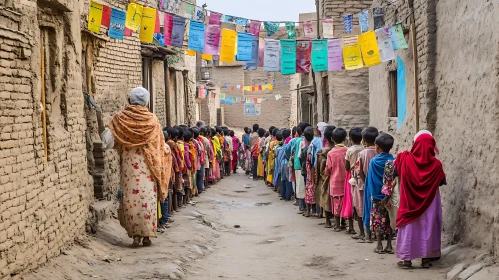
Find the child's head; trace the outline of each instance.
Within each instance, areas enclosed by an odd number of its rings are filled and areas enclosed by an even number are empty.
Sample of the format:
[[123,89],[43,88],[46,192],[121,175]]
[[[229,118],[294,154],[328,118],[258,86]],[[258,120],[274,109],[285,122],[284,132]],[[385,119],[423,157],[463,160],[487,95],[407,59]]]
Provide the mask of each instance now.
[[230,130],[229,133],[229,134],[232,138],[235,134],[233,130]]
[[301,137],[303,134],[303,130],[299,127],[297,127],[295,137]]
[[260,128],[258,124],[254,124],[253,127],[253,132],[257,132]]
[[215,128],[211,128],[210,131],[212,133],[209,135],[213,137],[216,136],[216,129]]
[[358,127],[353,127],[355,128],[351,128],[349,132],[349,136],[350,140],[353,144],[357,145],[361,144],[362,140],[362,129]]
[[184,130],[182,127],[178,126],[174,128],[178,131],[177,137],[178,139],[183,140]]
[[245,127],[244,130],[245,133],[248,134],[250,133],[250,131],[248,127]]
[[288,139],[286,138],[290,137],[291,134],[291,130],[288,129],[284,129],[282,132],[283,139]]
[[200,132],[201,135],[203,136],[207,136],[207,132],[208,132],[206,127],[201,127]]
[[276,132],[275,136],[277,141],[282,141],[283,139],[283,131],[279,129],[275,129],[274,131],[276,131]]
[[221,135],[223,132],[222,128],[220,127],[216,127],[216,133]]
[[296,137],[297,133],[297,126],[294,126],[291,131],[291,133],[292,137]]
[[362,132],[362,140],[364,145],[369,146],[373,146],[375,143],[376,138],[377,138],[379,133],[377,128],[373,127],[366,127]]
[[327,126],[324,132],[324,136],[327,141],[331,144],[333,144],[333,131],[337,128],[334,126]]
[[271,126],[268,131],[270,134],[274,136],[273,131],[274,133],[275,127],[276,126]]
[[166,126],[163,130],[163,134],[164,136],[165,142],[169,140],[169,135],[167,131],[167,127]]
[[279,130],[278,128],[274,128],[271,133],[272,133],[272,136],[275,137],[276,137],[277,133]]
[[223,135],[225,136],[229,136],[230,132],[228,129],[223,129]]
[[263,128],[259,128],[258,131],[258,136],[260,137],[264,137],[266,132]]
[[381,153],[389,153],[393,146],[394,142],[394,138],[390,135],[386,133],[380,133],[378,137],[375,140],[376,150],[378,154]]
[[191,130],[189,129],[185,129],[184,131],[183,138],[185,142],[188,142],[192,140],[193,134]]
[[192,130],[193,138],[196,139],[198,138],[200,133],[198,128],[196,127],[194,128],[192,128]]
[[337,128],[333,130],[332,136],[333,142],[336,144],[340,144],[344,142],[347,136],[346,130],[342,128]]
[[313,140],[314,136],[314,128],[310,126],[309,126],[305,129],[304,133],[305,139],[310,142],[311,141]]
[[264,135],[265,139],[266,138],[270,136],[270,134],[267,130]]

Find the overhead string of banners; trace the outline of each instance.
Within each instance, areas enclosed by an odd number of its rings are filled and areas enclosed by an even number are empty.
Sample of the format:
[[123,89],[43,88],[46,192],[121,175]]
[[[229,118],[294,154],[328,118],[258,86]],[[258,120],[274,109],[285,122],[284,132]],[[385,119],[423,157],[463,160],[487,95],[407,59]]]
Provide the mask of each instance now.
[[[404,36],[401,22],[391,25],[385,25],[384,11],[386,7],[395,4],[396,0],[386,5],[364,10],[357,14],[358,25],[360,29],[360,35],[353,35],[354,14],[342,15],[343,31],[346,35],[341,38],[335,37],[335,18],[319,19],[322,26],[322,39],[318,39],[317,20],[301,21],[304,39],[297,40],[296,21],[267,21],[251,20],[208,10],[183,0],[160,0],[157,8],[149,7],[148,3],[130,3],[126,11],[110,7],[91,0],[88,21],[88,31],[101,34],[101,26],[107,27],[107,36],[121,41],[126,36],[132,36],[133,32],[138,32],[140,42],[156,44],[183,48],[186,25],[189,21],[187,55],[194,55],[200,51],[204,60],[218,60],[224,63],[243,62],[245,70],[255,70],[260,67],[269,72],[279,72],[283,75],[291,75],[299,73],[352,70],[373,66],[395,59],[395,50],[407,49],[408,45]],[[269,83],[264,85],[252,86],[239,86],[238,90],[249,91],[272,90],[274,85]],[[260,38],[260,34],[271,38],[278,30],[283,22],[286,29],[287,39]],[[222,22],[243,26],[246,32],[222,28]],[[369,12],[372,12],[373,29],[369,28]],[[278,101],[281,96],[275,95]],[[261,32],[262,26],[266,33]],[[250,100],[240,98],[245,102]]]

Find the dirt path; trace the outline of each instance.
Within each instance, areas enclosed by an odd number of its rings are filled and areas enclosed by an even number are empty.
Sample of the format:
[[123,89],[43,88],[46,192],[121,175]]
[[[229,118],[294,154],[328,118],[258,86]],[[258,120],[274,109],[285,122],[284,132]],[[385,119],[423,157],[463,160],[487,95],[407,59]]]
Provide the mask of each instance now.
[[174,226],[166,233],[154,240],[151,248],[130,248],[131,243],[116,220],[110,219],[102,222],[97,236],[80,240],[77,245],[63,251],[62,255],[23,279],[180,279],[204,280],[233,279],[344,279],[444,279],[447,268],[440,264],[429,270],[420,269],[402,270],[395,268],[396,258],[392,255],[378,255],[373,253],[374,244],[357,244],[344,233],[335,233],[319,224],[321,220],[296,215],[297,208],[289,202],[281,201],[273,191],[263,185],[261,181],[255,183],[244,175],[238,174],[225,179],[200,197],[196,206],[187,208],[176,214]]

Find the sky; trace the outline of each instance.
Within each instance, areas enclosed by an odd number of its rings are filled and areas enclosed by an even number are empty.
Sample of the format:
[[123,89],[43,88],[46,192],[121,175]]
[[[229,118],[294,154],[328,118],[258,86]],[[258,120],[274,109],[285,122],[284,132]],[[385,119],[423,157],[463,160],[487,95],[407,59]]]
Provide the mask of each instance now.
[[208,5],[207,9],[215,11],[224,14],[262,21],[299,21],[299,13],[311,13],[316,11],[315,0],[197,0],[196,2],[199,7],[205,3]]

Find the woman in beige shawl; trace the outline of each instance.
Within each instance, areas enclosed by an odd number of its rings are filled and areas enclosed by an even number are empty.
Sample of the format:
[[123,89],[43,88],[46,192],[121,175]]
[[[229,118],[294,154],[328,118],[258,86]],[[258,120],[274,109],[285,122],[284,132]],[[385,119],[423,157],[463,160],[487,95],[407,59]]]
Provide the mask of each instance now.
[[150,97],[149,93],[145,88],[139,87],[133,90],[129,98],[129,105],[115,115],[109,123],[108,128],[104,128],[102,121],[100,108],[97,108],[99,127],[104,149],[116,149],[120,156],[121,184],[122,196],[118,212],[121,225],[126,229],[129,237],[133,239],[133,245],[139,245],[142,240],[143,246],[151,246],[150,237],[156,237],[156,233],[158,217],[158,199],[161,203],[167,198],[171,172],[172,155],[165,142],[161,127],[156,116],[147,109]]

